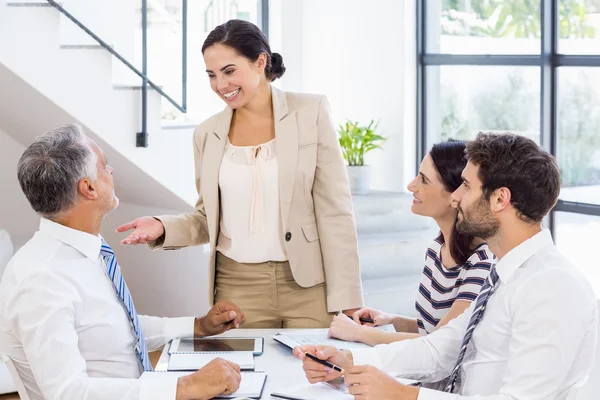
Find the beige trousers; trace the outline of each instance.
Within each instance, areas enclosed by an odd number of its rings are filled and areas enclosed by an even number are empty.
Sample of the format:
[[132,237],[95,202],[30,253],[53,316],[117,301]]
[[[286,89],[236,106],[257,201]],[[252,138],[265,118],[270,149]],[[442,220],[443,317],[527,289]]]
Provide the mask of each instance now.
[[239,263],[217,252],[216,261],[216,300],[230,300],[240,307],[246,316],[246,323],[240,328],[260,328],[264,329],[273,328],[325,328],[330,326],[333,315],[327,312],[326,301],[326,284],[321,284],[308,288],[303,288],[295,282],[288,262],[269,262],[254,264]]

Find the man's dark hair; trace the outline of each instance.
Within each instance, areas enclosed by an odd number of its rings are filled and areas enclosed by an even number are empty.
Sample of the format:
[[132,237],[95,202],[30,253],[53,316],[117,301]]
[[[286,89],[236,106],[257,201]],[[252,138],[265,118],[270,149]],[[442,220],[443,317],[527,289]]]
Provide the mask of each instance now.
[[526,222],[540,222],[556,203],[560,192],[560,173],[555,158],[529,138],[509,133],[501,134],[480,132],[475,139],[467,144],[466,153],[468,161],[479,167],[479,178],[482,183],[483,194],[488,201],[494,190],[505,187],[511,191],[511,203],[518,212],[519,217]]

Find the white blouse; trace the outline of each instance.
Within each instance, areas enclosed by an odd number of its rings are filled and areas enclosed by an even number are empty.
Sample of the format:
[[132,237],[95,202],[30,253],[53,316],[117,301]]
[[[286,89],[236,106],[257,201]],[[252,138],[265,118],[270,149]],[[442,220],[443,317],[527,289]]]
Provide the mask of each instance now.
[[284,245],[283,229],[280,213],[278,171],[278,165],[276,155],[275,139],[257,146],[233,146],[228,138],[219,173],[219,183],[221,208],[220,217],[220,230],[216,250],[229,258],[241,263],[259,263],[269,261],[288,261]]

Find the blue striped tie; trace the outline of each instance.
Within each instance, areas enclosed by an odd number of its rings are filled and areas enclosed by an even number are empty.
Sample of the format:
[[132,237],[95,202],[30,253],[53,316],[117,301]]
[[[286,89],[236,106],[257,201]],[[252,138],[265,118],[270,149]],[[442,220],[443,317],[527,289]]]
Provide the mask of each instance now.
[[445,389],[445,392],[453,393],[462,363],[469,343],[472,338],[474,330],[482,318],[488,301],[496,287],[499,277],[494,266],[490,272],[490,273],[479,294],[463,340],[457,362],[449,378],[448,383]]
[[126,310],[136,337],[137,341],[135,348],[136,354],[141,362],[144,371],[153,371],[148,354],[147,349],[139,319],[130,293],[120,269],[114,253],[110,246],[103,240],[100,254],[104,260],[108,276],[111,280],[118,296],[122,302]]

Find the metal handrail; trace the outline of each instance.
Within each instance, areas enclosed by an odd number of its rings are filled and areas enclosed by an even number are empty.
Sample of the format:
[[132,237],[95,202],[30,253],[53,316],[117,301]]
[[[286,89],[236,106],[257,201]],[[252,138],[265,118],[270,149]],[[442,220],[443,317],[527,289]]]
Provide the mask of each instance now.
[[147,94],[148,86],[155,90],[175,107],[183,113],[187,113],[187,0],[182,0],[182,104],[180,105],[168,95],[156,84],[148,78],[147,73],[147,0],[142,0],[142,71],[140,71],[98,36],[54,0],[45,0],[52,6],[68,18],[97,42],[106,50],[120,61],[142,79],[142,131],[137,133],[136,142],[137,147],[148,147],[147,119]]

